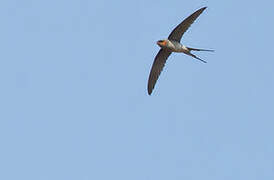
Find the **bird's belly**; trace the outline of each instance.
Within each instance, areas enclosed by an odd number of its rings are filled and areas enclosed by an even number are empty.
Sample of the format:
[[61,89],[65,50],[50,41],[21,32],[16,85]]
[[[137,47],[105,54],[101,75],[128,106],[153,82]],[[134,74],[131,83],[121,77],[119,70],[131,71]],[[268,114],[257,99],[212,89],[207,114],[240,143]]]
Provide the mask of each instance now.
[[188,50],[182,47],[175,47],[177,48],[173,48],[172,51],[174,52],[183,53],[187,53],[188,51]]
[[187,53],[188,51],[188,49],[183,45],[176,42],[173,42],[171,46],[170,45],[170,50],[173,52],[180,52]]
[[177,48],[172,51],[177,52],[185,52],[183,53],[187,52],[183,49],[181,48]]

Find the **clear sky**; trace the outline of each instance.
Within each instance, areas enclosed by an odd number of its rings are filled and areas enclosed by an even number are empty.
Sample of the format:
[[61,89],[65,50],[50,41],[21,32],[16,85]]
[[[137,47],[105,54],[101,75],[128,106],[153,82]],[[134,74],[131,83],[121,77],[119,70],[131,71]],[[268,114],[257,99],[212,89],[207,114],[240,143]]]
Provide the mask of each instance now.
[[[255,1],[245,0],[213,0],[209,1],[195,0],[191,1],[173,0],[134,0],[80,0],[76,1],[66,0],[1,0],[0,5],[0,44],[1,48],[0,59],[0,180],[204,180],[265,180],[274,179],[274,34],[274,0]],[[203,6],[209,6],[183,36],[182,43],[190,47],[215,49],[215,53],[205,52],[196,52],[198,56],[206,60],[207,65],[183,54],[171,54],[151,97],[147,93],[147,80],[153,60],[159,49],[155,42],[168,36],[172,29],[186,17]]]

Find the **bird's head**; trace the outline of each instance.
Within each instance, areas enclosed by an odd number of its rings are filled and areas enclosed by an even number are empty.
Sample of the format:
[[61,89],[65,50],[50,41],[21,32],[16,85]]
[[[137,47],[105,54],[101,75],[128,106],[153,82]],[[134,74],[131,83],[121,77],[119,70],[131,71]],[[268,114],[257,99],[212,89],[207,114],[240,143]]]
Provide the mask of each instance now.
[[167,40],[158,40],[157,42],[157,46],[158,45],[161,47],[166,47],[167,43]]

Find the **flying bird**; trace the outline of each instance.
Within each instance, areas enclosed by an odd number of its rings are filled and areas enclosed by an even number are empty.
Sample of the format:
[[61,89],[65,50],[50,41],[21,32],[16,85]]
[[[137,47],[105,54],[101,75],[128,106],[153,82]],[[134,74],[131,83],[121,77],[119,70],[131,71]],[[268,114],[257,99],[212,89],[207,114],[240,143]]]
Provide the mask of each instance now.
[[154,60],[150,73],[148,83],[148,94],[151,95],[157,80],[164,66],[167,59],[170,55],[172,52],[183,53],[184,53],[205,63],[207,62],[203,60],[190,52],[195,51],[209,51],[213,52],[213,50],[191,48],[181,44],[180,42],[183,35],[191,25],[198,17],[207,7],[203,7],[192,14],[181,22],[170,34],[167,39],[157,41],[157,45],[161,47],[160,51],[159,51]]

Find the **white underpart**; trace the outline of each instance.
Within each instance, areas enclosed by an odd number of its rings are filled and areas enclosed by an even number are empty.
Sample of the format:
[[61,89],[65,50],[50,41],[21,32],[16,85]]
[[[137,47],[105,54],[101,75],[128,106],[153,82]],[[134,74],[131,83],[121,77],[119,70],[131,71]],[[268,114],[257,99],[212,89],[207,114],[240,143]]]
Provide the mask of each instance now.
[[187,47],[176,41],[168,40],[167,39],[167,43],[166,47],[173,52],[178,52],[189,53],[189,51]]

